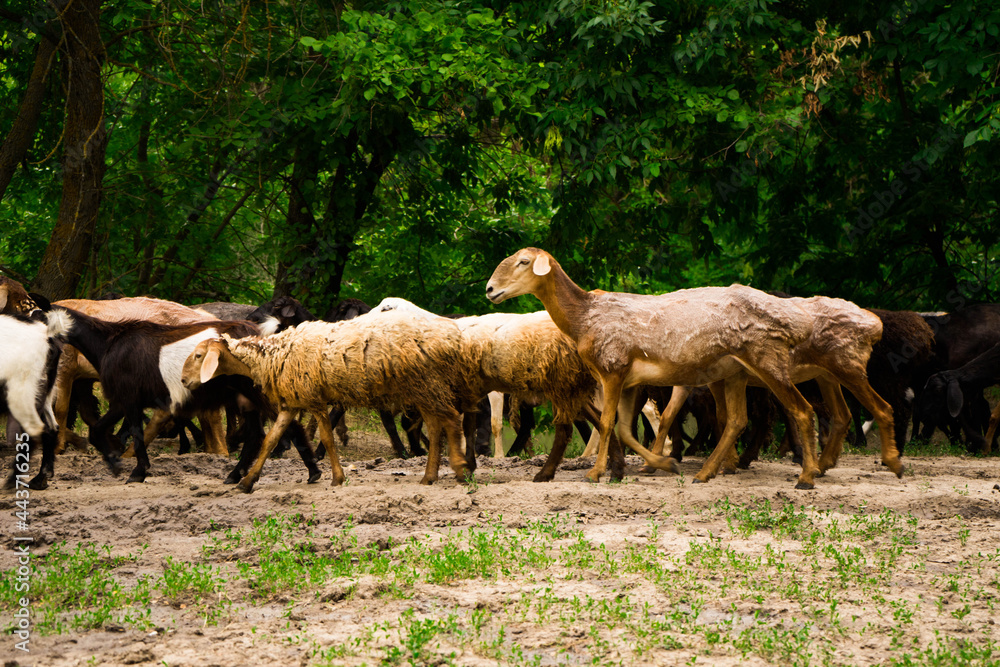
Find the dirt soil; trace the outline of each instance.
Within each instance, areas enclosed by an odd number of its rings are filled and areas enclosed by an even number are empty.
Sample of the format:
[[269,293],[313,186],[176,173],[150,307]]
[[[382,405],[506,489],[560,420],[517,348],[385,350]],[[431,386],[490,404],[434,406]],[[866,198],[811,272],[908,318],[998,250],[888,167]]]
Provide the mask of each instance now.
[[[358,433],[344,455],[350,483],[337,489],[330,486],[326,461],[323,481],[307,486],[304,467],[293,453],[268,463],[254,493],[249,496],[221,483],[232,461],[205,454],[156,456],[146,483],[130,485],[111,477],[97,458],[77,453],[59,457],[56,478],[47,491],[31,492],[29,530],[34,556],[43,556],[54,542],[111,544],[116,554],[142,553],[135,570],[157,572],[168,557],[176,561],[203,561],[209,531],[244,528],[255,518],[298,511],[312,515],[318,535],[332,534],[351,521],[362,545],[391,539],[395,543],[489,522],[512,527],[555,515],[566,517],[590,539],[613,550],[640,539],[653,540],[665,554],[682,553],[692,543],[727,534],[725,518],[709,511],[723,500],[748,506],[766,499],[776,508],[788,503],[846,516],[890,510],[919,519],[919,547],[929,563],[956,563],[967,554],[995,552],[1000,542],[1000,459],[952,457],[905,459],[910,471],[899,481],[877,463],[875,454],[846,456],[812,491],[794,491],[798,469],[790,460],[758,462],[749,470],[696,485],[690,482],[703,459],[685,459],[681,477],[664,474],[638,475],[638,458],[629,457],[626,484],[587,484],[582,479],[592,460],[567,460],[551,484],[531,483],[542,459],[481,459],[475,492],[457,484],[446,465],[434,487],[418,486],[425,459],[382,460],[389,447],[376,435]],[[468,580],[440,586],[419,584],[410,599],[384,599],[356,588],[353,595],[303,593],[250,603],[233,590],[234,607],[216,626],[161,600],[152,600],[152,630],[112,626],[31,637],[30,654],[13,650],[14,638],[1,637],[0,660],[9,665],[165,664],[174,665],[311,664],[316,649],[357,636],[365,627],[399,618],[404,609],[495,609],[524,582]],[[542,656],[525,664],[588,664],[593,648],[587,638],[559,636],[544,624],[526,622],[516,630],[516,642]],[[969,619],[938,614],[938,620],[915,626],[915,636],[951,630],[971,620],[990,642],[1000,640],[988,605],[975,605]],[[5,516],[0,570],[16,569],[13,496],[0,497]],[[705,648],[696,646],[671,657],[662,648],[643,655],[621,655],[615,664],[681,664]],[[563,581],[560,596],[614,594],[616,581]],[[887,640],[874,640],[869,649],[855,642],[846,662],[869,665],[884,660]],[[633,576],[622,588],[636,599],[666,608],[670,604],[669,591],[643,590]],[[768,663],[757,655],[722,651],[709,664]],[[449,659],[455,664],[489,665],[516,662],[463,652]],[[373,663],[363,655],[343,658],[343,664]],[[863,613],[875,619],[889,612],[869,606]],[[652,520],[662,527],[655,536],[648,533]],[[738,543],[753,550],[753,542]]]

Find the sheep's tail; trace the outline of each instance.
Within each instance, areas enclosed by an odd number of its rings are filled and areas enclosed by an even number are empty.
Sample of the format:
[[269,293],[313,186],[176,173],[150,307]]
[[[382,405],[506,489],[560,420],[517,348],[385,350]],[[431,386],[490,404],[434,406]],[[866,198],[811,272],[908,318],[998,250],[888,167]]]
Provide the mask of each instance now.
[[277,332],[281,324],[280,320],[273,316],[269,315],[258,325],[262,336],[270,336]]
[[53,309],[47,313],[47,331],[49,337],[64,337],[69,334],[73,327],[74,323],[73,317],[64,309]]

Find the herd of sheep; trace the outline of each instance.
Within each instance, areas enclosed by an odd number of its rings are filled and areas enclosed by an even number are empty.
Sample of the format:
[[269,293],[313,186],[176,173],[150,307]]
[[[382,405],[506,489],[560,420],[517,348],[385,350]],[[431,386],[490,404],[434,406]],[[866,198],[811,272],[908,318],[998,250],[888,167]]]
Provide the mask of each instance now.
[[[279,447],[296,447],[312,483],[321,477],[308,431],[316,427],[336,485],[344,481],[335,432],[346,441],[343,414],[351,406],[378,410],[397,455],[408,454],[394,423],[401,412],[411,454],[420,452],[423,429],[429,453],[422,484],[437,481],[442,437],[447,441],[449,463],[459,481],[467,481],[483,448],[483,418],[492,416],[498,455],[503,455],[498,426],[506,394],[522,419],[514,449],[528,440],[533,405],[551,401],[556,431],[552,449],[535,482],[552,480],[576,425],[590,441],[597,460],[585,478],[596,482],[610,468],[612,479],[624,476],[624,443],[645,460],[648,469],[677,470],[687,436],[679,427],[686,411],[698,418],[700,438],[715,445],[694,481],[705,482],[724,470],[748,466],[770,436],[772,421],[783,413],[802,468],[796,488],[813,488],[815,479],[836,465],[852,421],[865,409],[880,429],[882,463],[899,477],[904,472],[900,457],[912,412],[926,437],[937,427],[965,436],[970,449],[989,453],[1000,410],[991,415],[982,390],[1000,381],[1000,305],[976,304],[947,313],[865,310],[846,300],[825,297],[797,298],[738,285],[687,289],[657,296],[581,290],[546,251],[527,247],[501,262],[486,285],[486,296],[495,303],[531,293],[543,302],[545,311],[451,318],[427,312],[401,299],[386,299],[373,309],[349,299],[318,321],[295,300],[284,296],[259,307],[220,303],[191,307],[146,297],[49,302],[0,276],[0,411],[8,413],[8,440],[23,432],[42,449],[40,469],[28,484],[43,490],[54,473],[55,455],[64,447],[92,443],[116,475],[130,452],[137,462],[127,481],[143,482],[150,468],[146,445],[170,425],[180,434],[182,452],[189,448],[185,427],[202,436],[208,452],[225,455],[240,442],[240,457],[225,481],[251,492],[267,458]],[[656,435],[650,450],[636,438],[635,421],[644,405]],[[28,480],[28,455],[19,448],[7,480],[8,488]],[[100,416],[92,385],[99,380],[109,409]],[[90,426],[87,442],[70,429],[78,415]],[[735,445],[749,422],[753,424],[742,456]],[[647,398],[655,399],[662,414],[650,413]],[[853,415],[843,389],[856,401]]]

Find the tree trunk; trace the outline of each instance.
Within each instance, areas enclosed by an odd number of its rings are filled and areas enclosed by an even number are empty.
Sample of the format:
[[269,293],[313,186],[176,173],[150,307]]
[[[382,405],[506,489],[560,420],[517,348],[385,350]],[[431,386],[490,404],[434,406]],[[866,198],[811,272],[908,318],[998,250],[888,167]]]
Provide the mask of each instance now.
[[292,174],[289,185],[289,199],[286,215],[284,236],[288,239],[279,258],[273,298],[292,295],[298,286],[309,279],[301,271],[293,268],[297,259],[310,252],[309,248],[314,248],[317,232],[315,218],[310,208],[310,203],[304,191],[304,184],[310,181],[316,182],[319,169],[318,154],[314,147],[300,145],[295,151]]
[[33,142],[42,108],[46,81],[57,46],[43,36],[37,47],[34,66],[12,127],[0,148],[0,198],[1,200],[18,166],[24,159]]
[[63,186],[59,215],[33,286],[35,290],[54,300],[73,297],[89,257],[101,199],[107,137],[104,125],[104,100],[101,70],[105,55],[99,23],[102,0],[74,0],[61,16],[65,45],[61,55],[63,80],[66,93],[66,115],[63,136],[64,147],[62,160]]

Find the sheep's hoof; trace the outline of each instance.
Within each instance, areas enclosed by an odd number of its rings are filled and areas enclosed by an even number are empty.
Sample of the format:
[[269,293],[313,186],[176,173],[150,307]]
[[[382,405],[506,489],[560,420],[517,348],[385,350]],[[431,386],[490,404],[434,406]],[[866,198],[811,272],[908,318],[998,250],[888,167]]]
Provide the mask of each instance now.
[[432,485],[436,480],[436,478],[430,478],[425,476],[425,477],[421,479],[420,484],[423,485]]
[[704,480],[697,477],[695,477],[691,480],[693,484],[700,484],[707,483],[707,480]]
[[235,484],[239,482],[243,475],[238,470],[234,470],[224,479],[223,484],[226,485],[230,485]]
[[321,471],[317,469],[310,472],[307,482],[309,484],[314,484],[320,479],[321,475]]
[[239,482],[236,486],[239,490],[245,493],[249,494],[253,492],[254,483],[245,479]]
[[600,475],[596,475],[592,476],[593,474],[589,473],[584,477],[584,481],[588,483],[596,484],[600,482]]
[[126,484],[135,483],[143,483],[146,478],[146,473],[139,471],[133,471],[133,472],[126,481]]
[[800,481],[795,485],[795,489],[800,490],[811,490],[815,488],[815,485],[811,482]]
[[676,460],[672,458],[668,457],[666,460],[664,470],[674,474],[680,475],[679,467]]
[[38,475],[29,482],[29,488],[33,490],[43,490],[48,488],[48,477],[43,473],[41,473]]
[[649,465],[644,465],[638,469],[638,473],[643,474],[651,475],[656,473],[657,468]]
[[118,457],[112,457],[105,460],[105,461],[110,473],[117,478],[124,470],[124,465]]
[[554,478],[554,474],[546,471],[541,471],[534,476],[533,481],[537,483],[546,482],[550,482]]

